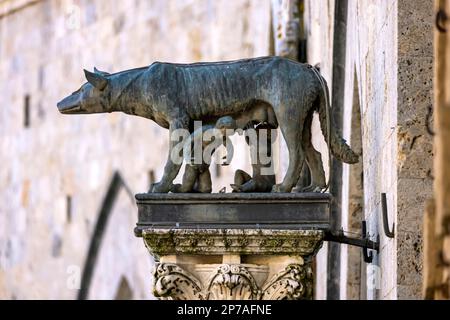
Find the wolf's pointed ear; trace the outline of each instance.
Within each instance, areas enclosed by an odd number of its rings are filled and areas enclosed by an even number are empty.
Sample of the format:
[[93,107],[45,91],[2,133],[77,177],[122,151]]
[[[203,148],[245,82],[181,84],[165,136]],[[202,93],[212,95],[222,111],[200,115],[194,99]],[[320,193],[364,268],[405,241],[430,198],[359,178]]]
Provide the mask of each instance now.
[[100,70],[95,67],[94,66],[94,71],[96,74],[100,74],[101,75],[106,76],[110,75],[110,73],[103,71]]
[[106,77],[102,75],[95,73],[89,72],[91,71],[84,70],[85,75],[88,82],[92,84],[93,86],[99,90],[104,90],[106,87],[108,83],[108,81]]

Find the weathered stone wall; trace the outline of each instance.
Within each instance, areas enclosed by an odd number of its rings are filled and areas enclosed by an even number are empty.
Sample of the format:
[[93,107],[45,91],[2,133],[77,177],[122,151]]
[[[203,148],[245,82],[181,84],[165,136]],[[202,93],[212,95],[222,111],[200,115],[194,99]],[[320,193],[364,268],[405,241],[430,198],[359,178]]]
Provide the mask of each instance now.
[[[56,110],[56,102],[83,83],[83,68],[92,70],[93,66],[112,72],[134,67],[148,65],[155,61],[189,62],[240,58],[267,55],[269,51],[270,25],[270,2],[257,0],[221,1],[168,1],[164,0],[144,1],[67,1],[8,1],[0,2],[0,94],[2,103],[0,121],[0,298],[74,298],[78,294],[67,283],[74,270],[71,266],[82,268],[103,198],[114,170],[118,170],[134,193],[146,191],[149,185],[148,173],[152,169],[159,180],[166,155],[167,132],[147,120],[120,114],[77,116],[63,116]],[[134,298],[150,297],[150,260],[141,241],[133,237],[133,227],[136,217],[136,207],[125,191],[121,191],[106,228],[92,282],[90,298],[114,298],[119,287],[118,297],[127,296],[130,288]],[[230,167],[221,169],[221,176],[214,185],[215,192],[232,181],[232,173],[237,168],[248,168],[247,154],[237,147],[236,160]],[[25,103],[29,95],[29,126],[25,127]]]
[[[368,283],[366,295],[371,299],[420,298],[422,261],[421,223],[425,199],[430,198],[432,181],[430,177],[432,158],[431,137],[426,133],[425,124],[426,113],[432,97],[432,1],[368,1],[349,1],[347,28],[347,38],[344,122],[344,136],[351,144],[352,126],[352,111],[355,104],[354,99],[359,97],[361,109],[362,156],[364,197],[363,210],[371,236],[381,235],[381,250],[373,265],[366,265],[367,269],[360,278],[368,277],[368,282],[373,278],[376,290]],[[307,1],[310,17],[308,26],[308,60],[314,64],[320,62],[322,70],[328,78],[333,64],[329,51],[333,25],[332,2]],[[343,197],[342,201],[344,230],[353,230],[350,209],[354,200],[349,198],[349,167],[344,164]],[[356,267],[349,265],[352,253],[343,244],[342,249],[341,299],[352,296],[348,273]],[[387,192],[387,206],[390,224],[396,223],[396,239],[385,238],[382,226],[381,192]],[[358,87],[358,94],[353,93]]]
[[[387,198],[388,210],[390,221],[394,221],[396,209],[396,149],[397,75],[397,39],[396,35],[397,23],[397,4],[393,2],[387,2],[367,1],[366,3],[354,2],[349,2],[349,13],[348,30],[359,30],[354,33],[349,33],[350,40],[347,44],[346,107],[344,114],[344,134],[346,138],[350,138],[351,126],[351,115],[353,107],[354,87],[359,87],[361,114],[362,155],[364,198],[364,215],[370,235],[375,239],[380,233],[380,252],[374,261],[374,265],[365,265],[362,271],[366,275],[367,283],[367,290],[366,295],[368,299],[394,299],[396,295],[396,265],[396,246],[395,239],[389,239],[383,236],[381,213],[381,192],[387,192]],[[349,212],[343,209],[343,216],[348,218]],[[344,188],[347,189],[348,180],[344,179]],[[348,165],[344,170],[344,175],[348,175]],[[343,193],[343,203],[349,198]],[[348,206],[343,205],[347,210]]]
[[432,0],[422,1],[414,1],[398,0],[398,89],[397,134],[398,140],[397,171],[398,179],[397,186],[398,190],[397,205],[397,282],[398,288],[397,293],[399,298],[421,298],[423,259],[423,250],[422,223],[425,210],[425,201],[432,197],[432,158],[433,154],[432,137],[427,133],[426,122],[428,110],[433,104],[433,31],[434,13]]

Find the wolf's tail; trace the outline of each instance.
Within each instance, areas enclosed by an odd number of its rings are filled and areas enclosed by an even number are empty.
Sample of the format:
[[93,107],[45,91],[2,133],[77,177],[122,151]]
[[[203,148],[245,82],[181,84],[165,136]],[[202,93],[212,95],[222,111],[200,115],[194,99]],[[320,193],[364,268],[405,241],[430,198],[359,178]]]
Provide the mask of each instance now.
[[318,110],[320,122],[321,129],[325,137],[325,139],[332,154],[339,160],[343,162],[351,164],[359,162],[359,157],[350,147],[343,138],[338,135],[334,127],[331,123],[330,114],[330,107],[329,92],[328,87],[326,81],[320,74],[318,70],[313,67],[313,70],[322,86],[322,91],[320,89]]

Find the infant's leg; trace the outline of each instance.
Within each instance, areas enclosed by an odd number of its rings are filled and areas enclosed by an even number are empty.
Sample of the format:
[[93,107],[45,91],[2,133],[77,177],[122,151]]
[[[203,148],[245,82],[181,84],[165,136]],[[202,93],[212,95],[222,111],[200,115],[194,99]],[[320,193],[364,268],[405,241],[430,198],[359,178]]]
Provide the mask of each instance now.
[[181,187],[179,188],[179,192],[186,193],[195,191],[194,190],[194,186],[196,181],[197,181],[199,173],[198,172],[198,168],[189,164],[186,164]]
[[234,184],[231,185],[233,192],[242,192],[241,188],[244,184],[252,179],[252,177],[244,171],[242,170],[236,170],[234,178]]
[[212,191],[212,184],[211,175],[209,169],[209,168],[199,174],[196,189],[197,187],[197,191],[201,193],[211,193]]

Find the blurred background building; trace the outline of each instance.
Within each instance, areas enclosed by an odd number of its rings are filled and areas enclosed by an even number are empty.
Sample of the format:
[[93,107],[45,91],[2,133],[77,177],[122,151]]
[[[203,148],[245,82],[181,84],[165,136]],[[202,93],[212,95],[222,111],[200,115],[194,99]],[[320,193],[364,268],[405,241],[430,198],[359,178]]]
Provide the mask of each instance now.
[[[62,97],[74,91],[84,82],[83,68],[90,70],[94,67],[111,72],[148,65],[155,61],[185,62],[223,60],[268,55],[270,39],[270,3],[266,1],[165,1],[49,0],[33,1],[0,1],[0,89],[1,101],[0,134],[1,138],[0,201],[0,298],[76,298],[80,292],[74,288],[77,273],[91,273],[87,297],[111,299],[117,297],[150,298],[151,260],[140,239],[134,237],[133,230],[137,217],[133,194],[148,191],[151,182],[160,178],[166,157],[168,132],[147,120],[118,114],[65,117],[57,111],[56,104]],[[231,166],[213,170],[216,182],[214,188],[215,192],[232,182],[234,170],[238,167],[249,170],[237,158],[245,159],[246,148],[242,148]],[[130,190],[116,185],[120,179],[113,179],[117,171]],[[90,249],[96,241],[101,241],[97,250]]]
[[[351,167],[333,162],[331,190],[335,196],[335,228],[361,235],[361,221],[366,219],[371,239],[380,236],[381,250],[370,265],[362,262],[361,249],[335,244],[325,244],[317,259],[316,299],[384,299],[421,298],[423,261],[422,248],[422,221],[425,200],[432,195],[432,137],[427,131],[427,113],[433,102],[433,1],[337,0],[143,0],[118,1],[96,0],[0,0],[0,299],[76,299],[137,299],[150,298],[152,260],[133,231],[137,212],[132,195],[148,190],[150,184],[160,178],[166,157],[168,132],[147,120],[120,114],[63,117],[56,109],[56,102],[83,84],[83,68],[91,70],[95,67],[109,72],[149,65],[154,61],[187,62],[227,60],[278,54],[314,65],[318,64],[331,89],[334,121],[345,138],[363,156],[360,164]],[[229,167],[213,167],[214,193],[231,183],[235,169],[250,171],[247,147],[237,136],[235,158]],[[381,193],[386,193],[389,225],[395,224],[395,238],[385,236],[382,221]],[[326,147],[317,120],[314,126],[314,142],[327,165]],[[281,141],[278,154],[281,173],[286,167],[286,151]]]

